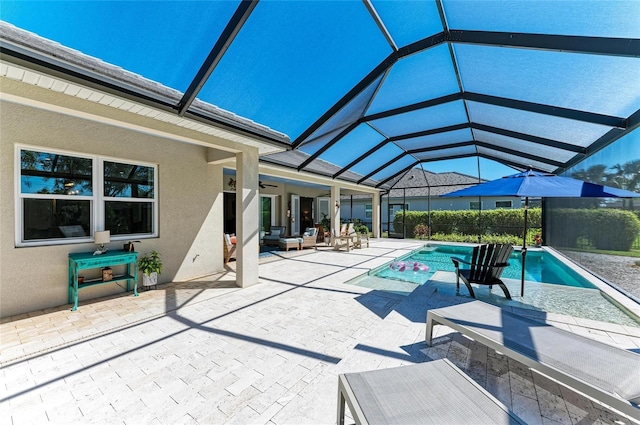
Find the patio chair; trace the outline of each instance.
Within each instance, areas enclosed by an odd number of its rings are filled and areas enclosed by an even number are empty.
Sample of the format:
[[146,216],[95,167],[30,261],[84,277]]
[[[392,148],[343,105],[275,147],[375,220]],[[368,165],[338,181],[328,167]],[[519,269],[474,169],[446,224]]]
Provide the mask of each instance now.
[[224,235],[223,242],[224,264],[227,264],[231,258],[236,258],[236,244],[232,240],[231,236],[225,233]]
[[344,425],[346,403],[356,424],[511,424],[524,423],[503,404],[447,359],[442,359],[418,364],[370,371],[340,374],[338,378],[338,425]]
[[351,242],[355,248],[362,248],[364,243],[366,243],[366,246],[369,247],[369,239],[368,234],[360,234],[355,231],[353,223],[349,223],[347,232],[348,236],[351,236]]
[[[507,261],[513,250],[512,245],[506,244],[485,244],[474,247],[470,262],[456,257],[451,258],[455,268],[457,288],[459,292],[459,282],[461,278],[470,292],[471,297],[476,298],[471,283],[482,285],[489,285],[490,291],[493,285],[498,285],[503,291],[507,299],[511,299],[510,293],[500,277],[505,267],[509,265]],[[466,264],[470,268],[461,268],[461,264]]]
[[286,226],[271,226],[270,234],[264,235],[263,240],[263,245],[278,246],[280,239],[284,237],[286,230]]
[[367,248],[369,247],[369,236],[368,232],[366,233],[361,233],[357,234],[357,243],[359,248],[362,248],[365,243]]
[[301,245],[301,248],[310,248],[308,247],[316,248],[317,244],[317,228],[313,228],[309,227],[305,231],[302,236],[303,241]]
[[335,250],[339,250],[344,247],[349,251],[350,243],[349,238],[347,238],[342,234],[338,234],[334,228],[332,231],[332,239],[333,249]]

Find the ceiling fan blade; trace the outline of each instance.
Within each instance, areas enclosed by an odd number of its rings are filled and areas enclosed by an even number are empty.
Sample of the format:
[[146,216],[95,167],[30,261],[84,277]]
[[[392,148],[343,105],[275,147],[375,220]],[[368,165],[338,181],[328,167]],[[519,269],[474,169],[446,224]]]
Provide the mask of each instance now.
[[261,181],[259,181],[259,187],[263,189],[267,187],[267,186],[272,187],[279,187],[276,185],[270,184],[266,184]]

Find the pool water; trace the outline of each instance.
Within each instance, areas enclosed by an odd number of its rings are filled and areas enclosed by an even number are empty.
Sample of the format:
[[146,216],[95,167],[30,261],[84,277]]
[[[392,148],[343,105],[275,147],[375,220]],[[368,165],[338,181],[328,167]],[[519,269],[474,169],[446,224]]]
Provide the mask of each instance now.
[[[518,301],[505,299],[501,291],[476,291],[476,298],[497,305],[514,305],[533,310],[634,327],[640,327],[640,316],[633,314],[605,294],[594,284],[550,253],[543,250],[528,250],[525,271],[526,289],[524,297],[516,297]],[[419,285],[429,284],[435,287],[440,294],[457,295],[455,279],[451,274],[443,274],[437,272],[454,272],[455,268],[451,259],[452,255],[469,261],[474,246],[437,244],[425,245],[425,246],[354,279],[348,283],[407,296]],[[509,260],[510,265],[504,271],[502,276],[512,295],[519,293],[522,267],[520,251],[514,251]],[[389,266],[399,262],[406,264],[411,263],[403,272]],[[428,271],[413,271],[415,262],[429,267]]]
[[[414,272],[414,267],[405,267],[404,271],[397,270],[389,265],[373,270],[369,274],[383,278],[397,280],[419,284],[423,284],[431,278],[436,271],[456,271],[450,257],[458,257],[470,262],[473,246],[432,245],[428,245],[406,256],[399,258],[396,262],[425,264],[429,269],[428,273],[420,270]],[[542,250],[528,250],[525,265],[525,280],[527,281],[576,287],[596,289],[594,285],[569,268],[551,254]],[[509,260],[509,265],[503,272],[502,277],[521,280],[522,264],[521,253],[514,250]]]

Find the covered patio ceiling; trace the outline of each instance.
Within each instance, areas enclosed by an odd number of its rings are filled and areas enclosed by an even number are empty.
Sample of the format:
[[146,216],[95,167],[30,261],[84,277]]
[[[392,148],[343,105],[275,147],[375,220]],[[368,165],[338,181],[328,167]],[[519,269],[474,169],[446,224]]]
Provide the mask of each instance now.
[[[262,161],[374,187],[388,188],[406,172],[422,163],[428,170],[429,162],[478,156],[515,168],[559,173],[623,136],[640,139],[640,86],[640,2],[634,0],[586,1],[466,1],[462,0],[388,1],[228,1],[216,2],[57,2],[3,1],[2,20],[150,79],[181,93],[180,99],[164,106],[180,116],[195,116],[207,120],[196,106],[204,101],[289,135],[292,150],[261,157]],[[105,88],[132,96],[136,91],[109,81]],[[2,56],[15,54],[7,44],[2,43]],[[47,65],[47,58],[38,57],[39,64]]]

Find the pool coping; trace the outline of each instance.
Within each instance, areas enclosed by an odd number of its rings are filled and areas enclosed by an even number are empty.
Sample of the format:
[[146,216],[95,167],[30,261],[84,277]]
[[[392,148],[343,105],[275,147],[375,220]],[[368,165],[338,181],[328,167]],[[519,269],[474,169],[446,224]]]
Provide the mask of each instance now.
[[542,249],[548,252],[573,270],[586,280],[598,288],[604,296],[610,299],[616,304],[618,304],[626,310],[630,312],[640,321],[640,305],[636,301],[625,294],[611,284],[602,279],[584,267],[570,259],[552,247],[542,247]]

